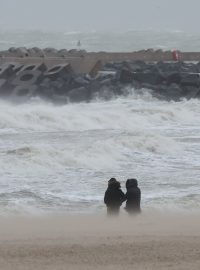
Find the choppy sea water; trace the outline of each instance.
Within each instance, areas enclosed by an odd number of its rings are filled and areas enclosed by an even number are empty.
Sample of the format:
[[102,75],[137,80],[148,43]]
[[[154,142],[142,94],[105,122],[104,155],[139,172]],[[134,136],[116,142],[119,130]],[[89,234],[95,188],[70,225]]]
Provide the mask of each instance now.
[[[200,171],[200,101],[195,99],[187,101],[173,102],[161,101],[152,97],[148,91],[137,92],[132,88],[129,96],[116,98],[109,101],[97,100],[90,103],[70,104],[63,106],[56,106],[40,100],[33,100],[26,104],[14,105],[0,100],[0,214],[21,213],[41,214],[52,212],[99,212],[104,211],[103,198],[108,178],[115,177],[120,181],[124,190],[126,178],[137,177],[142,191],[142,208],[171,209],[178,209],[197,210],[200,206],[200,191],[199,187]],[[4,45],[1,37],[1,46],[8,48],[13,41],[12,46],[21,46],[20,40],[24,40],[27,47],[36,46],[43,47],[47,46],[56,47],[55,40],[52,36],[42,37],[38,33],[38,39],[30,39],[30,33],[23,32],[23,39],[18,36],[5,34]],[[91,46],[93,34],[88,46],[93,50],[108,49],[107,45],[100,44],[100,38]],[[113,50],[123,49],[128,50],[128,46],[121,44],[116,44],[115,35],[108,38],[113,40]],[[61,39],[58,47],[62,48],[66,47],[66,43]],[[145,37],[143,43],[140,39],[141,47],[146,47]],[[73,44],[73,39],[68,35],[68,42]],[[82,34],[86,40],[89,34]],[[158,46],[162,39],[156,42]],[[168,43],[163,41],[167,48]],[[176,42],[181,42],[178,38]]]

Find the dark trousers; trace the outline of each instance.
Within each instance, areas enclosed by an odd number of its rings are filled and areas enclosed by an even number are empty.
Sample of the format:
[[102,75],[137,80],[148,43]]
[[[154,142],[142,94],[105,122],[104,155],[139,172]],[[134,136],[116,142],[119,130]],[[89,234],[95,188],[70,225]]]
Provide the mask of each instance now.
[[125,209],[130,215],[134,215],[139,214],[141,213],[141,209],[138,207],[127,207],[126,205]]
[[117,206],[107,206],[107,215],[110,216],[114,216],[119,215],[120,207],[120,206],[115,207]]

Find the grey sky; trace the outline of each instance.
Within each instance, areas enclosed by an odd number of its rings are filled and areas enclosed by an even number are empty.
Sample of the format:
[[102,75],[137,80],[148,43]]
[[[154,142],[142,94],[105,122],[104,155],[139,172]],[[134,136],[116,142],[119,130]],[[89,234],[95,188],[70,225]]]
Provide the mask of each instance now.
[[199,23],[200,19],[200,0],[0,0],[0,29],[7,28],[39,29],[60,30],[72,31],[75,30],[121,30],[119,31],[134,29],[168,29],[200,32]]

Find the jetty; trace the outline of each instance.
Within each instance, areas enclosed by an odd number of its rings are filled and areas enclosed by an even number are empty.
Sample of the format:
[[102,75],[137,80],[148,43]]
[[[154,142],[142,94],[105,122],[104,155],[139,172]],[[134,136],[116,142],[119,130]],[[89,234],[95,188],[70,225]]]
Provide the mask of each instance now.
[[52,48],[41,49],[36,47],[29,49],[23,47],[19,48],[12,48],[0,52],[0,97],[5,99],[14,100],[18,102],[24,102],[35,96],[59,103],[90,101],[94,98],[98,97],[108,99],[114,96],[123,95],[127,94],[126,88],[143,89],[151,90],[152,94],[159,98],[178,101],[182,98],[198,98],[200,95],[200,53],[196,52],[182,52],[177,50],[171,51],[154,50],[150,49],[127,53],[119,52],[89,52],[74,49],[70,50],[63,49],[59,50]]

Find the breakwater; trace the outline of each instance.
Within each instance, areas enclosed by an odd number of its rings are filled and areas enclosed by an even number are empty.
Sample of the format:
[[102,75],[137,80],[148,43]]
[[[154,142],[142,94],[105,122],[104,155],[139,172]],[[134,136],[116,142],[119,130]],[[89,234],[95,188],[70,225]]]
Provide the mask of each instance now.
[[81,50],[56,50],[52,48],[41,49],[37,48],[28,49],[24,48],[11,48],[8,50],[0,52],[0,94],[1,98],[22,102],[36,96],[58,103],[89,101],[97,97],[108,99],[114,96],[127,94],[127,87],[132,88],[139,89],[143,88],[151,90],[153,95],[159,98],[163,98],[177,101],[184,97],[188,99],[199,97],[200,93],[200,65],[198,61],[200,60],[200,53],[181,52],[177,51],[177,59],[174,59],[174,52],[158,50],[145,50],[136,52],[124,53],[107,53],[105,52],[91,53]]

